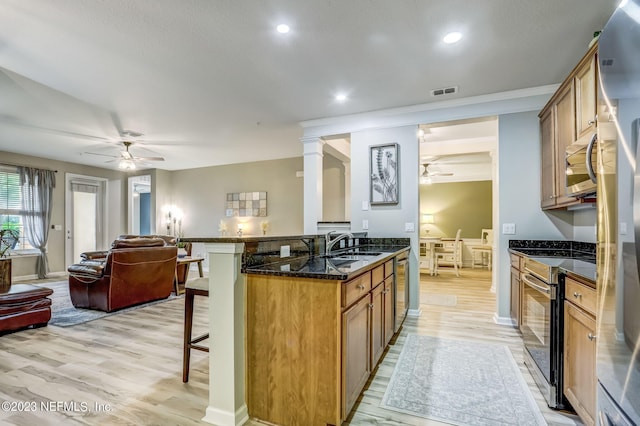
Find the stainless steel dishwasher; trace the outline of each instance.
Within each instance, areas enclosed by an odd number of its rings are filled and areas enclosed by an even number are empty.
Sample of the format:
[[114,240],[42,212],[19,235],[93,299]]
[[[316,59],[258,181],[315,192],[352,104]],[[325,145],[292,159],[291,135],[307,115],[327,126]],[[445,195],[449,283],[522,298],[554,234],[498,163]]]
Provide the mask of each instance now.
[[398,332],[406,316],[409,303],[409,273],[408,250],[398,255],[395,260],[395,283],[394,287],[395,311],[394,332]]

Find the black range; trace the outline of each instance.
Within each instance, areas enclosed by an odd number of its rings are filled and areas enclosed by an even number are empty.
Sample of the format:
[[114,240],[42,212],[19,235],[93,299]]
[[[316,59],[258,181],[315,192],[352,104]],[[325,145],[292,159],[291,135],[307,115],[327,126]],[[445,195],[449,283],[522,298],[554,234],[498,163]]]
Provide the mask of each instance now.
[[524,344],[525,362],[547,402],[550,408],[561,409],[568,408],[569,404],[563,394],[563,358],[564,276],[580,277],[582,282],[589,281],[595,286],[596,273],[595,254],[595,244],[560,241],[510,241],[510,252],[524,257],[523,268],[520,277],[522,285],[521,289],[522,323],[521,328]]

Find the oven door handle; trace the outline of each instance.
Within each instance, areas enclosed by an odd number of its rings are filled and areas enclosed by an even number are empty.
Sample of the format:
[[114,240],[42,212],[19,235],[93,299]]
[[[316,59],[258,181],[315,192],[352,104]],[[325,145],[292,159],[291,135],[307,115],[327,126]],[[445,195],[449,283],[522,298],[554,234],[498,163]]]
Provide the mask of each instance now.
[[550,287],[548,287],[542,286],[531,280],[532,275],[528,274],[522,274],[522,279],[525,283],[527,285],[540,292],[546,294],[549,298],[553,298],[552,291]]

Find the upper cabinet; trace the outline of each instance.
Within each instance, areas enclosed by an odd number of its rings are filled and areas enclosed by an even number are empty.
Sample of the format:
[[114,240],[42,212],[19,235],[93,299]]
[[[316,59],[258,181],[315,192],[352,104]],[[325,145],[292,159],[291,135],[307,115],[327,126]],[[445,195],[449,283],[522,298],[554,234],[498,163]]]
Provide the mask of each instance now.
[[596,75],[596,51],[589,51],[593,53],[586,55],[578,66],[574,78],[576,106],[576,137],[579,138],[588,134],[592,134],[595,130],[597,101],[596,97],[597,92]]
[[583,135],[594,131],[595,127],[596,99],[596,64],[597,42],[588,52],[559,88],[539,114],[541,139],[541,208],[546,209],[564,208],[584,202],[586,200],[566,195],[566,148]]

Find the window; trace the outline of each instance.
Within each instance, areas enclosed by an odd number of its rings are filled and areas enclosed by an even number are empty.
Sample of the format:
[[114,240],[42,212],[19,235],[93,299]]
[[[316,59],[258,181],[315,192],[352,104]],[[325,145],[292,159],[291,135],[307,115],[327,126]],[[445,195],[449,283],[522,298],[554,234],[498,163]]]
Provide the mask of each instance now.
[[16,229],[19,234],[19,238],[12,247],[10,251],[25,249],[31,249],[32,247],[28,242],[25,235],[22,216],[23,215],[22,206],[22,192],[20,184],[20,178],[15,168],[5,167],[0,166],[0,228],[9,228]]

